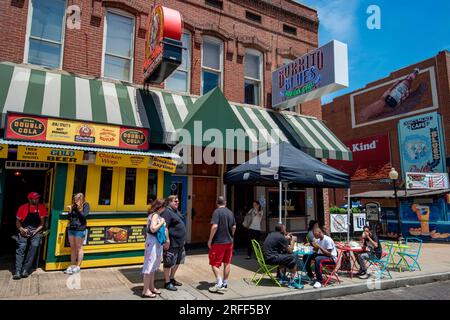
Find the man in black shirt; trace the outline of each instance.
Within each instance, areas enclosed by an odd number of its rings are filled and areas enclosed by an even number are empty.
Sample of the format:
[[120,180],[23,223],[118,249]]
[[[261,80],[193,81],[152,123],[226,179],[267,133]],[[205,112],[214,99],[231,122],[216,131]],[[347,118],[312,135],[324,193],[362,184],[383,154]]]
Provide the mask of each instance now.
[[179,265],[184,263],[185,257],[186,228],[183,222],[183,216],[178,210],[179,201],[177,196],[171,195],[166,200],[166,210],[161,215],[165,220],[169,235],[170,245],[169,249],[164,251],[163,255],[163,259],[165,282],[165,289],[173,291],[177,291],[176,286],[181,286],[182,284],[175,280],[175,275]]
[[368,225],[363,228],[362,240],[362,244],[364,252],[357,254],[357,260],[360,267],[358,274],[359,277],[364,279],[368,277],[367,273],[366,260],[380,259],[382,255],[382,247],[379,240],[377,236],[371,229]]
[[297,256],[293,254],[294,246],[297,240],[298,239],[290,234],[287,234],[285,225],[280,224],[275,227],[275,231],[269,234],[265,240],[262,247],[262,251],[264,256],[265,262],[269,265],[277,265],[286,267],[290,270],[291,276],[291,280],[289,286],[295,288],[300,288],[300,286],[293,281],[297,270]]

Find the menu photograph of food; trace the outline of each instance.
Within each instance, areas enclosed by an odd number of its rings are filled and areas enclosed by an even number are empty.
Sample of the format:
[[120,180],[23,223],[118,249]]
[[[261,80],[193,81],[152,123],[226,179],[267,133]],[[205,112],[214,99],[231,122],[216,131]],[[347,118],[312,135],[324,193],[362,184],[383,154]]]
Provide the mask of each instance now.
[[[83,245],[99,245],[114,244],[137,243],[141,243],[145,242],[145,232],[146,226],[141,225],[139,226],[113,226],[87,227],[87,234]],[[66,234],[64,246],[66,247],[70,247],[68,239],[67,230]]]
[[106,229],[106,241],[109,243],[126,243],[128,239],[128,230],[124,228],[118,227],[110,227]]

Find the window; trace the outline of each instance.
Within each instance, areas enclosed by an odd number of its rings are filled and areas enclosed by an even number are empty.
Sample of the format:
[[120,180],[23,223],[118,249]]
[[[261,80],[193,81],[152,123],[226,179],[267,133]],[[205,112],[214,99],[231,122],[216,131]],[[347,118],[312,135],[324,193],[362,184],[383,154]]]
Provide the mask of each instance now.
[[202,57],[202,95],[210,91],[216,87],[222,87],[223,51],[223,42],[217,39],[209,37],[205,37],[203,40]]
[[86,165],[76,165],[75,168],[74,182],[72,194],[74,195],[78,193],[82,193],[85,194],[86,192],[87,174],[88,170],[88,166]]
[[[288,217],[302,216],[306,216],[306,194],[304,189],[288,189],[287,196],[287,207]],[[277,190],[270,189],[268,195],[268,217],[277,217],[279,214],[279,191]],[[285,206],[284,201],[285,191],[283,191],[282,213],[284,217],[284,212]]]
[[29,23],[28,40],[25,52],[25,61],[29,63],[54,68],[60,68],[62,63],[62,52],[64,32],[64,25],[66,4],[66,0],[55,0],[51,1],[43,0],[32,0],[31,3],[29,16],[31,17],[31,23]]
[[190,75],[191,53],[191,35],[188,33],[183,33],[182,38],[183,51],[182,54],[182,63],[177,69],[166,81],[166,88],[176,91],[183,92],[190,92]]
[[132,82],[132,76],[134,49],[134,27],[135,23],[133,17],[122,15],[112,11],[108,11],[106,17],[105,28],[104,51],[103,76],[109,78],[123,81]]
[[246,13],[246,17],[247,19],[255,22],[260,23],[262,22],[262,17],[259,15],[249,11],[244,12]]
[[290,25],[283,24],[283,32],[289,34],[296,36],[297,34],[297,29],[294,27],[288,26]]
[[205,4],[216,8],[222,10],[223,8],[223,1],[221,0],[205,0]]
[[111,205],[112,182],[113,180],[113,168],[111,167],[102,167],[101,169],[101,173],[99,189],[99,199],[98,204],[101,205]]
[[136,176],[137,172],[136,168],[126,168],[125,177],[124,201],[124,205],[134,205],[135,203],[136,189]]
[[157,170],[149,170],[148,179],[147,199],[147,204],[151,204],[149,203],[157,198],[157,183],[158,183],[157,179],[158,175]]
[[262,77],[263,70],[262,65],[263,59],[261,53],[255,50],[247,49],[245,55],[244,59],[245,69],[245,104],[260,105],[261,103],[262,83],[263,75]]

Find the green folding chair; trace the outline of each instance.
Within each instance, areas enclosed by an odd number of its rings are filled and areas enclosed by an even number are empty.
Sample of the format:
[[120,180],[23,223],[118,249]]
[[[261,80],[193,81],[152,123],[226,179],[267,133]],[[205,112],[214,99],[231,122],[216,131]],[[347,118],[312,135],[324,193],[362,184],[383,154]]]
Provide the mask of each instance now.
[[406,240],[406,244],[409,248],[396,254],[401,257],[397,264],[397,268],[402,262],[408,267],[409,271],[414,271],[416,265],[420,272],[422,270],[418,261],[419,259],[422,247],[422,240],[414,237],[407,237]]
[[[269,276],[269,278],[273,280],[279,287],[282,287],[278,280],[274,277],[272,273],[278,266],[275,266],[267,265],[264,258],[260,245],[257,241],[253,239],[251,242],[252,242],[253,249],[258,262],[260,268],[256,271],[251,280],[253,282],[256,280],[256,285],[258,286],[260,282],[265,276]],[[256,278],[259,275],[261,275],[257,281]]]

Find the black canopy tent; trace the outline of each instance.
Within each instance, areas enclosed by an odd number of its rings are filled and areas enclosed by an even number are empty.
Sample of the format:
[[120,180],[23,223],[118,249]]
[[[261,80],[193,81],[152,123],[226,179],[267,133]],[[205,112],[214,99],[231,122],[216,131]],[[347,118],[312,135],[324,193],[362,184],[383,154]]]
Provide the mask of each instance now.
[[[274,185],[278,185],[280,193],[279,198],[279,223],[282,223],[282,186],[285,185],[286,191],[288,183],[295,183],[305,187],[334,188],[350,188],[350,176],[329,166],[298,149],[289,143],[283,142],[273,147],[265,152],[227,172],[224,177],[225,184],[254,184],[267,186]],[[285,218],[286,216],[286,206],[285,208]]]

